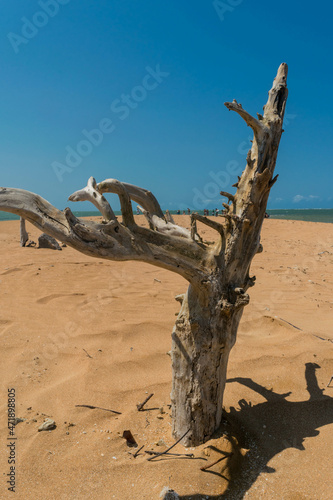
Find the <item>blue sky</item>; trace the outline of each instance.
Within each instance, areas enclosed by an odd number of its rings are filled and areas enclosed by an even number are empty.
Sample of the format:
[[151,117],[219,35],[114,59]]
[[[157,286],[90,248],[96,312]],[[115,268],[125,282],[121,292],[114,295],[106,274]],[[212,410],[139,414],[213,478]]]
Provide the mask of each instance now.
[[[279,64],[286,61],[289,65],[287,114],[276,167],[279,179],[271,191],[269,208],[333,208],[332,185],[332,105],[330,88],[332,79],[332,29],[333,4],[329,0],[318,3],[280,0],[279,4],[260,0],[191,1],[125,0],[17,0],[3,5],[0,23],[0,52],[2,75],[0,80],[1,186],[22,188],[38,193],[61,209],[70,206],[74,211],[93,208],[88,203],[76,204],[66,201],[72,192],[84,186],[91,175],[98,181],[114,178],[151,189],[164,209],[221,207],[220,189],[229,190],[244,167],[251,133],[239,116],[229,112],[222,103],[236,98],[251,113],[261,112]],[[116,197],[110,196],[112,205],[116,211],[119,207]]]

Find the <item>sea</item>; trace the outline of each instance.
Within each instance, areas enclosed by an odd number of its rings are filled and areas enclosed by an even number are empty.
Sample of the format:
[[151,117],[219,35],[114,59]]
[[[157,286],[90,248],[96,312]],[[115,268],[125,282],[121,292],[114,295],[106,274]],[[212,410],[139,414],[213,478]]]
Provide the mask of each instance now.
[[[314,222],[333,223],[333,208],[329,209],[280,209],[266,210],[272,220],[273,219],[296,220]],[[101,214],[96,211],[73,211],[74,215],[78,217],[100,216]],[[13,220],[18,220],[20,216],[0,211],[0,221]],[[171,214],[176,214],[176,211],[170,211]],[[116,215],[121,215],[121,212],[115,212]],[[198,211],[198,213],[203,214],[203,211]]]

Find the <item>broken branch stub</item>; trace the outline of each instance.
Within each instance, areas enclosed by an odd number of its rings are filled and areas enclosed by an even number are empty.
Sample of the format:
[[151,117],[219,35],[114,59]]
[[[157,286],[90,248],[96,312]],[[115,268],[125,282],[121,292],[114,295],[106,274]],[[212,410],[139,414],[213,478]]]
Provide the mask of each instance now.
[[[260,234],[270,190],[276,179],[273,175],[276,161],[288,91],[286,83],[287,65],[282,63],[278,71],[264,109],[264,115],[254,119],[238,102],[225,103],[226,107],[241,116],[254,132],[252,147],[248,154],[245,170],[235,185],[236,193],[232,195],[226,192],[220,193],[228,198],[230,204],[225,204],[224,223],[220,224],[198,214],[192,214],[191,231],[174,223],[170,217],[165,217],[155,196],[148,190],[112,179],[108,179],[97,184],[92,176],[87,186],[70,196],[71,201],[89,200],[99,209],[105,219],[103,224],[76,218],[68,207],[62,212],[37,195],[20,189],[0,188],[0,210],[16,213],[49,235],[90,256],[120,261],[131,260],[142,261],[178,273],[189,281],[189,288],[181,301],[181,307],[172,334],[172,348],[171,352],[173,377],[171,398],[172,410],[173,434],[187,446],[199,445],[206,441],[219,426],[222,418],[222,406],[229,354],[235,342],[239,323],[244,307],[249,301],[248,288],[254,285],[255,277],[250,277],[249,270],[253,258],[261,249]],[[212,244],[201,239],[198,233],[197,222],[205,224],[216,230],[216,241]],[[115,193],[119,197],[122,214],[122,222],[118,221],[103,193]],[[139,204],[149,223],[149,229],[135,224],[131,202]]]

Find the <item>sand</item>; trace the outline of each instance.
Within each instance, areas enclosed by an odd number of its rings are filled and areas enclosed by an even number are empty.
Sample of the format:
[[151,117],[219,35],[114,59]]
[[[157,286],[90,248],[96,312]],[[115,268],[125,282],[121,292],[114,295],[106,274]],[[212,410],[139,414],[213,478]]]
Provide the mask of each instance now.
[[[255,257],[251,272],[257,276],[256,286],[250,290],[251,301],[244,311],[237,342],[231,354],[224,400],[225,418],[222,427],[211,440],[196,449],[185,449],[180,445],[171,451],[193,453],[193,458],[163,457],[149,462],[145,450],[162,450],[172,444],[170,407],[171,373],[171,332],[179,307],[173,296],[186,291],[187,283],[178,275],[149,265],[131,262],[120,263],[90,258],[67,247],[60,251],[19,247],[19,221],[0,222],[0,286],[1,401],[0,442],[1,498],[14,498],[6,483],[8,471],[7,389],[14,388],[16,396],[16,416],[25,420],[15,427],[16,478],[15,499],[157,499],[164,486],[174,488],[183,499],[219,498],[276,499],[332,499],[333,401],[333,383],[327,387],[333,372],[332,292],[333,230],[332,224],[271,220],[264,221],[262,237],[264,252]],[[124,430],[130,430],[142,451],[134,458],[137,448],[130,448],[122,436]],[[38,428],[48,416],[56,422],[55,430],[38,432]],[[151,393],[155,393],[146,406],[149,410],[138,412],[136,406]],[[37,241],[39,231],[27,223],[30,238]],[[200,468],[224,456],[223,460],[204,473]],[[92,409],[75,405],[90,405],[122,412],[118,414],[101,409]],[[205,239],[215,239],[214,231],[204,227]],[[188,227],[189,216],[178,216],[176,220]]]

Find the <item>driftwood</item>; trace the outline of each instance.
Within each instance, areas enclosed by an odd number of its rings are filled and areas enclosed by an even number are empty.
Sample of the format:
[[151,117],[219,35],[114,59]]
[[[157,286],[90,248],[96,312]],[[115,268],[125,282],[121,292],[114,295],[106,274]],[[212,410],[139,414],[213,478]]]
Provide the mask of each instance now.
[[101,407],[97,407],[92,405],[75,405],[75,407],[80,407],[92,409],[99,409],[101,410],[110,412],[121,415],[121,412],[116,411],[111,409],[106,409]]
[[137,409],[138,411],[142,411],[144,406],[154,395],[154,393],[150,393],[152,394],[148,395],[142,403],[137,405]]
[[[260,234],[270,190],[278,176],[273,177],[287,97],[287,64],[281,64],[264,108],[264,114],[254,118],[238,102],[225,103],[225,107],[241,116],[254,133],[252,148],[248,153],[246,167],[235,186],[235,194],[221,192],[228,200],[220,223],[196,215],[192,216],[191,232],[166,219],[155,197],[150,191],[112,179],[98,183],[91,177],[86,187],[70,196],[71,201],[90,200],[100,210],[104,218],[103,223],[84,221],[75,217],[68,207],[62,212],[37,195],[20,189],[0,188],[0,210],[16,213],[46,233],[89,256],[119,261],[134,260],[146,262],[177,273],[189,281],[189,287],[184,297],[172,334],[172,359],[173,383],[171,396],[173,431],[175,438],[183,437],[183,445],[197,445],[206,441],[220,424],[222,416],[222,405],[229,354],[236,340],[237,329],[244,307],[249,301],[248,288],[254,285],[255,277],[249,275],[251,262],[256,253],[261,252]],[[199,236],[196,225],[197,220],[216,229],[217,241],[213,244],[204,243]],[[122,214],[122,221],[117,220],[103,193],[115,193],[119,197]],[[131,201],[140,205],[149,222],[149,228],[140,227],[135,223]]]
[[[186,458],[184,457],[194,458],[194,454],[192,453],[178,453],[166,452],[162,452],[163,455],[167,455],[169,457],[174,457],[174,456],[179,457]],[[144,453],[151,455],[159,455],[160,457],[161,452],[151,451],[153,450],[148,450]]]
[[27,231],[26,232],[25,219],[21,217],[20,218],[20,243],[21,247],[25,247],[26,244],[29,238]]
[[152,456],[149,459],[148,457],[148,461],[150,461],[154,460],[154,459],[166,454],[178,444],[190,431],[190,429],[188,429],[175,443],[165,450]]

